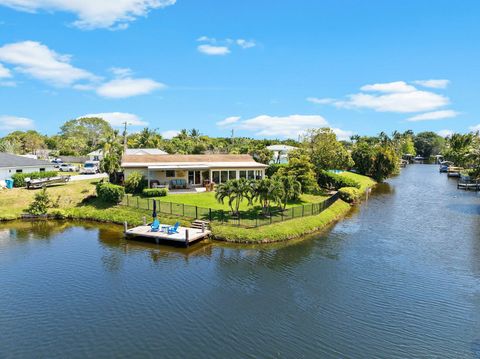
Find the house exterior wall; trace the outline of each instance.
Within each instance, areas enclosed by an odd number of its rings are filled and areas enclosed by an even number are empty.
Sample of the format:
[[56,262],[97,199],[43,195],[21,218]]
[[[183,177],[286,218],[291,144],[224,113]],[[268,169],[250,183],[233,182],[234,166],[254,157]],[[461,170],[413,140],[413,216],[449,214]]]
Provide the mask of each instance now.
[[54,171],[55,169],[53,165],[44,165],[46,166],[38,167],[32,167],[20,166],[5,168],[0,168],[0,180],[3,180],[11,178],[11,176],[18,172],[16,171],[21,169],[22,173],[29,173],[40,172],[41,169],[44,169],[44,171]]

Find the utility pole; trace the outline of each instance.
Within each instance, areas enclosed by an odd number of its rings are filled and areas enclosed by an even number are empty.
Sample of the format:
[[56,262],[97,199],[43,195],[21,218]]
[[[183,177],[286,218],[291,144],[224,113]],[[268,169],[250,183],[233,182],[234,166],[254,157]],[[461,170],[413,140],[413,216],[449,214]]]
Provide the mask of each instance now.
[[124,129],[123,135],[124,137],[124,153],[126,153],[127,145],[127,124],[128,124],[126,120],[124,123],[123,121]]

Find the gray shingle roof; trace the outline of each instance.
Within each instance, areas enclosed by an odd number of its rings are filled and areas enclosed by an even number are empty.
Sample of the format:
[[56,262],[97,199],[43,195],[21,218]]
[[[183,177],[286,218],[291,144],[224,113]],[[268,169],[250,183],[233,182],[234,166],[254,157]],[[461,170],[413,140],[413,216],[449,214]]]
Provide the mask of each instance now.
[[41,166],[52,165],[49,161],[38,160],[34,159],[20,156],[2,152],[0,152],[0,168],[6,167],[10,167],[33,166]]

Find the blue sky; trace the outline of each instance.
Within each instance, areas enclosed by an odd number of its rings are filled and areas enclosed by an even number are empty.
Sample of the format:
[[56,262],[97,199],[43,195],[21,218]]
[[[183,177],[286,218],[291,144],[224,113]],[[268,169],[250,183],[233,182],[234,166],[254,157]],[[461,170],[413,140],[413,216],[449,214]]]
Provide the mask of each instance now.
[[53,135],[64,121],[90,114],[101,114],[115,126],[127,119],[133,132],[147,125],[168,136],[183,128],[198,128],[204,134],[227,137],[233,127],[237,134],[255,137],[293,138],[309,127],[331,126],[343,139],[352,134],[371,134],[411,129],[415,131],[432,130],[444,134],[452,131],[465,132],[480,127],[478,100],[480,77],[479,21],[480,1],[359,0],[205,1],[191,0],[125,0],[119,5],[111,0],[0,0],[0,135],[16,129],[32,128]]

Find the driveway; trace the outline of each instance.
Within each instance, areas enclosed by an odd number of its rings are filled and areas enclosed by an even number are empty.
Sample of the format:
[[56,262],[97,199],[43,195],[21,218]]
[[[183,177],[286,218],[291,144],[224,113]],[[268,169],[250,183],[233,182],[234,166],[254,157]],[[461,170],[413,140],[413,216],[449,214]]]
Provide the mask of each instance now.
[[70,181],[76,181],[87,180],[98,179],[107,178],[108,176],[108,175],[104,173],[99,173],[101,174],[84,174],[71,176]]

